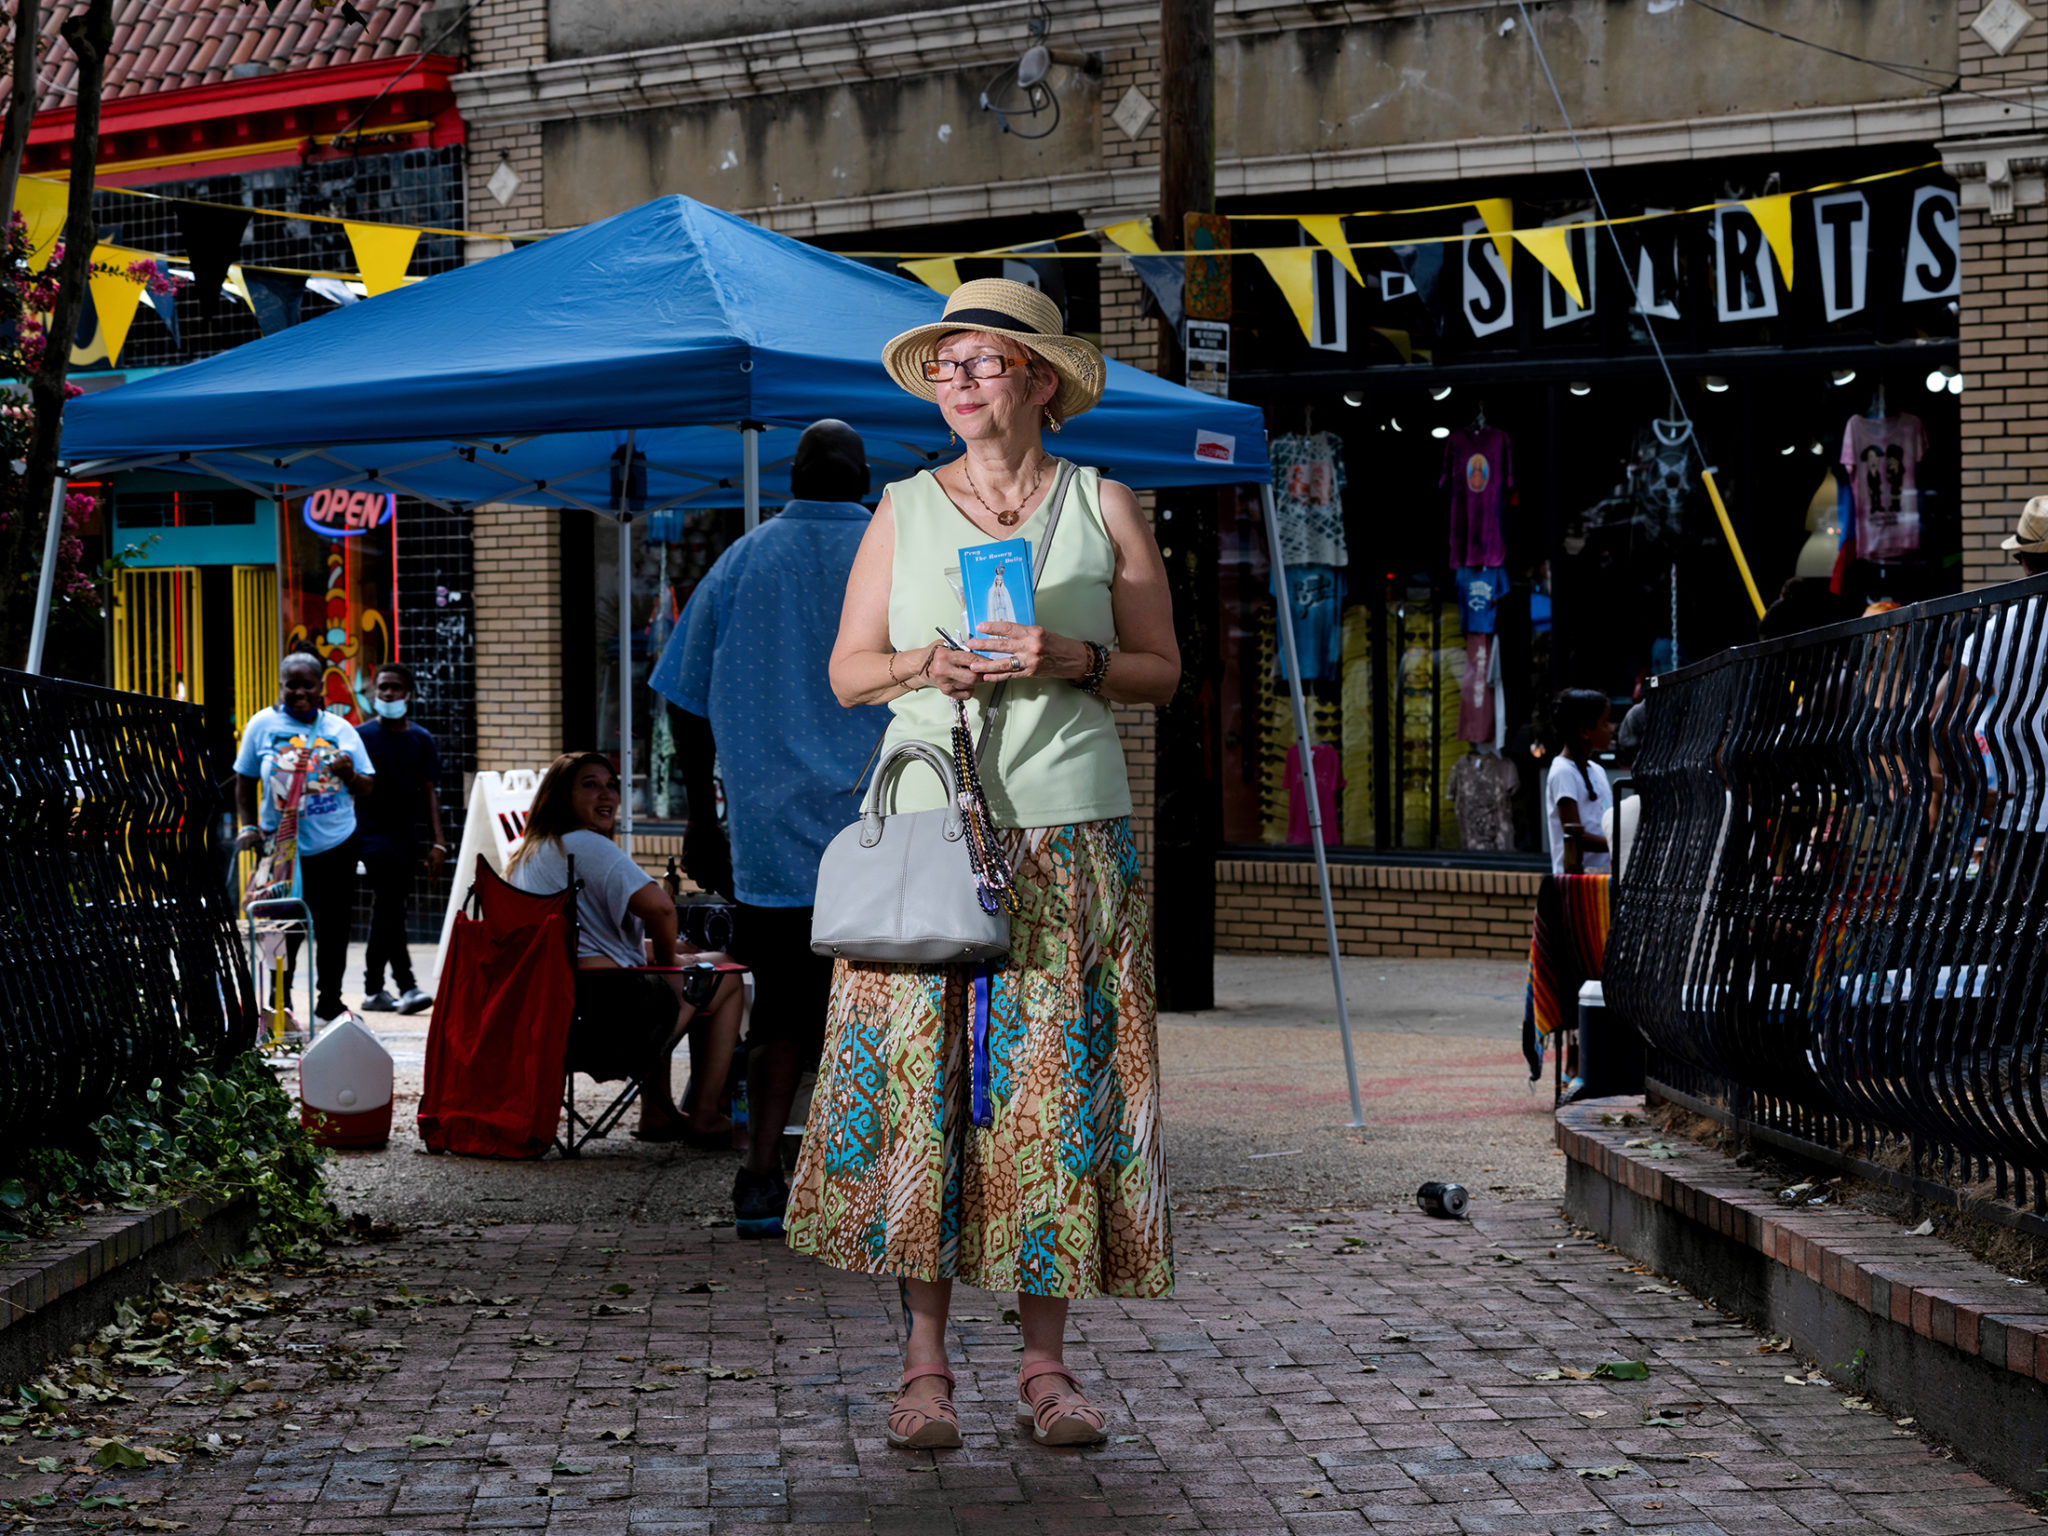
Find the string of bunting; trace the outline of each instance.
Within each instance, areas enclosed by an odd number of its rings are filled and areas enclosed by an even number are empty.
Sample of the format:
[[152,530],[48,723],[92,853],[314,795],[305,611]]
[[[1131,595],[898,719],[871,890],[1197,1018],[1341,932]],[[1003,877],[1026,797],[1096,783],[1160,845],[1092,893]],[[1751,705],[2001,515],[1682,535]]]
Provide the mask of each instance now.
[[[1116,250],[1061,250],[1051,242],[1027,243],[980,251],[902,253],[879,251],[844,252],[848,256],[895,260],[903,270],[944,295],[961,285],[958,262],[1011,256],[1063,260],[1248,256],[1261,261],[1307,334],[1313,302],[1312,260],[1319,250],[1332,254],[1354,282],[1364,283],[1355,252],[1490,240],[1510,276],[1517,246],[1536,259],[1580,308],[1585,304],[1571,252],[1571,236],[1577,231],[1652,222],[1740,207],[1750,212],[1765,237],[1787,290],[1792,289],[1794,256],[1792,206],[1794,199],[1938,170],[1939,160],[1894,170],[1746,199],[1722,199],[1690,207],[1519,228],[1514,225],[1514,200],[1502,197],[1343,214],[1230,214],[1229,221],[1295,223],[1313,243],[1282,246],[1239,246],[1223,250],[1167,250],[1156,243],[1148,219],[1128,220],[1056,237],[1059,241],[1100,237]],[[1345,219],[1399,218],[1469,209],[1475,212],[1483,229],[1370,240],[1348,240]]]

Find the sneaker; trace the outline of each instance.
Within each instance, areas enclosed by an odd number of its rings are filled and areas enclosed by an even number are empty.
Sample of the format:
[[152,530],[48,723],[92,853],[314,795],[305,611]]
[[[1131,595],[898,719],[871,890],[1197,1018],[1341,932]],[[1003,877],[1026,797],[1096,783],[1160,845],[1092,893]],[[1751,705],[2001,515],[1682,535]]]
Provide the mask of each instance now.
[[395,997],[387,990],[381,989],[365,998],[362,1005],[363,1011],[390,1012],[402,1012],[401,999]]
[[736,1173],[733,1195],[737,1232],[740,1237],[761,1239],[778,1238],[783,1235],[783,1218],[788,1199],[788,1191],[779,1172],[757,1173],[743,1166]]
[[434,998],[415,986],[406,988],[394,1006],[396,1012],[402,1015],[414,1015],[431,1007]]

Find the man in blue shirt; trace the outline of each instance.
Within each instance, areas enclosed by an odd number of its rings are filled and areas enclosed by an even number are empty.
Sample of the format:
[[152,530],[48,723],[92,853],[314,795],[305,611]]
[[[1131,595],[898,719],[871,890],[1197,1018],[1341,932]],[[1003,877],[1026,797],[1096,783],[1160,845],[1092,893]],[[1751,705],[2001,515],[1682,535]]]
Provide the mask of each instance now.
[[300,767],[306,770],[297,806],[297,852],[303,898],[312,915],[317,1021],[322,1028],[346,1014],[342,991],[353,914],[358,856],[356,799],[372,794],[375,768],[358,732],[345,718],[322,708],[321,692],[326,668],[318,656],[297,651],[282,658],[279,703],[255,713],[245,725],[235,763],[239,831],[237,848],[259,847],[278,826],[282,804]]
[[[889,718],[885,707],[842,708],[832,694],[827,669],[846,583],[871,513],[861,503],[871,485],[862,439],[844,422],[824,419],[802,433],[791,468],[792,499],[781,512],[728,548],[690,597],[649,683],[683,712],[679,744],[691,819],[685,861],[693,880],[737,898],[731,953],[753,967],[756,990],[749,1035],[750,1156],[736,1178],[734,1195],[738,1232],[747,1237],[778,1237],[787,1196],[779,1161],[780,1141],[801,1075],[819,1062],[829,1001],[831,962],[809,951],[811,909],[822,850],[858,813],[852,792]],[[714,753],[725,788],[730,852],[718,835],[712,786]]]

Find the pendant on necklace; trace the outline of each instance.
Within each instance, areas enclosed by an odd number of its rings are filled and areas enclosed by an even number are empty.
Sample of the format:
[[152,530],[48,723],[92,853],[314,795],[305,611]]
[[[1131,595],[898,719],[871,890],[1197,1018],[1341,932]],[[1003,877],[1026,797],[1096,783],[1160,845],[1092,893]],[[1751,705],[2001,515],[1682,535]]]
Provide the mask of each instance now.
[[1014,526],[1018,521],[1018,512],[1014,510],[997,512],[997,521],[1004,527]]

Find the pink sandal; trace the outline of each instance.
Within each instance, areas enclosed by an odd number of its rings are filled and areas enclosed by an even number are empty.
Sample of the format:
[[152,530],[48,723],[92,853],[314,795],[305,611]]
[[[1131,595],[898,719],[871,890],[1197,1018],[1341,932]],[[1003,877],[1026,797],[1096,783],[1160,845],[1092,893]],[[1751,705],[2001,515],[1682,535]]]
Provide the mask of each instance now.
[[[1105,1415],[1083,1396],[1078,1378],[1059,1361],[1040,1361],[1022,1367],[1018,1379],[1018,1423],[1031,1426],[1037,1444],[1052,1446],[1078,1446],[1098,1444],[1107,1438]],[[1071,1390],[1050,1389],[1034,1400],[1028,1392],[1029,1383],[1052,1375],[1063,1379]]]
[[927,1377],[942,1378],[950,1389],[946,1397],[935,1402],[929,1410],[908,1405],[899,1399],[887,1418],[886,1441],[893,1447],[913,1450],[959,1448],[962,1444],[957,1415],[949,1392],[956,1378],[944,1364],[905,1369],[901,1385],[906,1389],[915,1381]]

